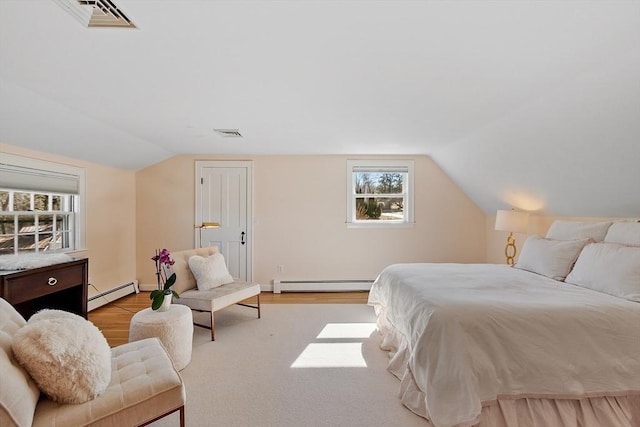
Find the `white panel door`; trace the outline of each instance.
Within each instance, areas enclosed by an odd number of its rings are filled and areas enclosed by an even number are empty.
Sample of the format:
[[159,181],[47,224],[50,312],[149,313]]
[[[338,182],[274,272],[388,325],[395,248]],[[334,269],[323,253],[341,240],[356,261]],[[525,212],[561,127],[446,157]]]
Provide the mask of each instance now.
[[206,222],[216,222],[220,224],[220,228],[196,229],[196,247],[218,246],[226,261],[230,274],[236,279],[244,281],[252,281],[251,266],[251,226],[252,222],[251,213],[251,187],[252,179],[251,162],[200,161],[196,163],[196,226]]

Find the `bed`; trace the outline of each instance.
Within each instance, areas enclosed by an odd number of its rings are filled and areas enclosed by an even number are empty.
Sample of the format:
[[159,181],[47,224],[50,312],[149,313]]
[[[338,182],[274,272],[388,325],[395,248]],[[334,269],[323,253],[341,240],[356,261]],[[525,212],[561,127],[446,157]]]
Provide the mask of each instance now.
[[375,310],[382,339],[381,349],[389,352],[389,370],[400,379],[400,394],[402,403],[435,427],[466,426],[528,426],[533,425],[640,426],[640,223],[602,224],[604,232],[594,233],[590,224],[552,227],[546,237],[531,236],[526,241],[516,267],[488,264],[395,264],[384,269],[372,286],[368,302]]

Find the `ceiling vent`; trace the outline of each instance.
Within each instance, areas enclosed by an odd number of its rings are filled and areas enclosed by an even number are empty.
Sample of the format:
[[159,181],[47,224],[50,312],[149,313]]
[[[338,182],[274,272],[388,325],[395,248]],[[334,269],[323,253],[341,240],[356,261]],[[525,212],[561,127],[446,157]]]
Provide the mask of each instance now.
[[56,3],[80,22],[87,27],[108,27],[137,28],[134,24],[113,1],[109,0],[52,0]]
[[215,133],[216,132],[224,137],[228,137],[241,138],[242,136],[238,129],[214,129]]

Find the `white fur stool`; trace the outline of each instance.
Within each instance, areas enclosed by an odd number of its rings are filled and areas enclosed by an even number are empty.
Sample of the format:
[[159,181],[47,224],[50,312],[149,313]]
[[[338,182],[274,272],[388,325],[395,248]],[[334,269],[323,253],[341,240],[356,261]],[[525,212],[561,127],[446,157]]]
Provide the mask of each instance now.
[[166,311],[154,311],[150,308],[144,309],[136,313],[131,320],[129,335],[129,342],[140,340],[145,338],[158,337],[165,347],[173,362],[176,369],[181,370],[189,364],[191,359],[193,334],[193,319],[191,309],[182,305],[174,304]]

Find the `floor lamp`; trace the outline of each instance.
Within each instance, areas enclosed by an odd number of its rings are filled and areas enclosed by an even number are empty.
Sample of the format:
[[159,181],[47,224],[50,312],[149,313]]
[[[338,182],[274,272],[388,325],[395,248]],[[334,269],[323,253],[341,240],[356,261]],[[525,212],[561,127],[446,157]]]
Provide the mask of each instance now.
[[526,233],[528,226],[528,213],[516,211],[513,209],[511,210],[498,210],[496,215],[495,230],[509,232],[506,243],[505,252],[506,261],[508,265],[513,266],[517,251],[514,238],[513,233]]
[[202,248],[202,230],[205,229],[210,229],[219,228],[221,227],[220,223],[216,222],[202,222],[202,224],[193,227],[199,229],[199,247]]

